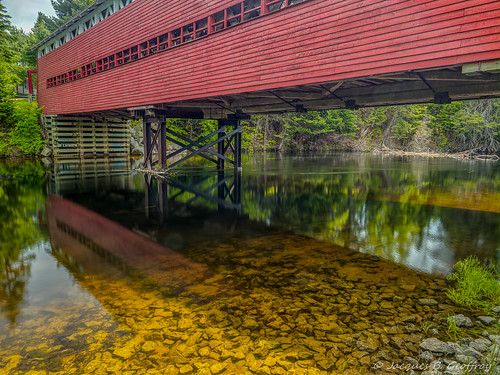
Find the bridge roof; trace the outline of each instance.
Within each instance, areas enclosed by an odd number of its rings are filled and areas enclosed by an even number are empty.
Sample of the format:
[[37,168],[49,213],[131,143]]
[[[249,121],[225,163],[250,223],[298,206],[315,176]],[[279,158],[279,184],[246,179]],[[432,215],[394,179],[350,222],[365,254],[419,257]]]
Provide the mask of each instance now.
[[35,45],[32,49],[36,49],[51,39],[60,34],[68,29],[87,15],[93,12],[100,5],[106,2],[106,0],[96,0],[96,1],[76,15],[61,26],[42,40]]

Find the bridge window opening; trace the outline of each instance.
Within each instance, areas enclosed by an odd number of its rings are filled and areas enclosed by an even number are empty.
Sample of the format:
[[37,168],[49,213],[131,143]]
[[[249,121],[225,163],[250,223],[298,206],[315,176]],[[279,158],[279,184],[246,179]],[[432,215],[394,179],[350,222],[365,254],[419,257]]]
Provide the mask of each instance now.
[[190,23],[190,24],[183,26],[182,29],[183,42],[186,41],[192,40],[193,39],[194,27],[194,23]]
[[288,0],[276,0],[272,1],[268,1],[267,4],[267,10],[270,12],[281,9],[288,5]]
[[242,4],[237,4],[235,5],[230,7],[226,9],[226,27],[230,27],[238,24],[241,23]]
[[96,72],[100,72],[103,71],[103,60],[101,59],[96,62]]
[[131,61],[137,60],[139,58],[138,53],[138,46],[133,46],[135,47],[132,47],[130,51],[131,51],[131,55],[130,57]]
[[127,49],[123,51],[123,63],[128,63],[130,60],[130,49]]
[[175,46],[180,44],[181,42],[181,28],[180,28],[171,32],[171,40],[172,46]]
[[195,34],[195,38],[197,39],[204,36],[208,34],[208,17],[207,17],[203,19],[195,22],[195,29],[196,33]]
[[245,21],[260,16],[261,12],[261,0],[246,0],[243,2],[244,12],[244,16],[243,18]]
[[87,76],[91,75],[92,71],[92,64],[87,64],[85,67],[85,76]]
[[123,52],[119,52],[117,53],[116,54],[116,64],[118,65],[122,65],[123,63]]
[[88,30],[91,26],[91,21],[89,20],[85,22],[84,25],[85,25],[84,30]]
[[144,57],[148,55],[149,54],[148,49],[148,42],[144,42],[140,44],[141,56],[142,57]]
[[63,38],[60,38],[59,42],[60,44],[61,45],[65,43],[65,37],[61,37]]
[[54,50],[55,49],[55,45],[53,42],[50,46],[50,51]]
[[158,38],[154,38],[149,40],[149,54],[152,54],[157,52],[158,50],[158,46],[157,48],[158,42]]
[[182,27],[182,43],[190,41],[194,39],[194,24],[192,23],[190,24]]
[[77,29],[75,29],[71,31],[71,35],[73,39],[75,37],[79,34],[77,34]]
[[168,33],[165,34],[161,35],[160,35],[158,39],[159,41],[159,50],[162,51],[167,49],[168,47]]
[[217,31],[221,30],[225,28],[225,11],[220,11],[212,16],[213,22],[212,26],[213,30],[211,31]]

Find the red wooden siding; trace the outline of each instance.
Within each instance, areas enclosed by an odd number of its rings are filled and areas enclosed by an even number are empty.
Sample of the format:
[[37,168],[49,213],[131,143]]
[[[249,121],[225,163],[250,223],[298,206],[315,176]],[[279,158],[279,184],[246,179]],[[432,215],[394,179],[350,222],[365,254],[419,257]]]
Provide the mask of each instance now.
[[38,60],[38,83],[39,101],[47,115],[97,111],[271,89],[417,69],[431,68],[500,58],[500,2],[496,0],[377,0],[367,1],[345,0],[309,0],[202,38],[115,68],[71,82],[47,88],[47,80],[202,18],[237,3],[233,1],[173,1],[138,0]]

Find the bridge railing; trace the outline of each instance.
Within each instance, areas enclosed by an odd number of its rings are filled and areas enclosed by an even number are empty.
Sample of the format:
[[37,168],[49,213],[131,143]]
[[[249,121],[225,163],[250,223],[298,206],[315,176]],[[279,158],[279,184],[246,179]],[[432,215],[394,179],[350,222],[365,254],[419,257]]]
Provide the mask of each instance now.
[[236,3],[224,9],[200,19],[142,42],[116,52],[57,76],[49,78],[46,83],[47,88],[70,82],[123,65],[195,40],[205,37],[209,35],[272,12],[277,11],[307,0],[244,0]]

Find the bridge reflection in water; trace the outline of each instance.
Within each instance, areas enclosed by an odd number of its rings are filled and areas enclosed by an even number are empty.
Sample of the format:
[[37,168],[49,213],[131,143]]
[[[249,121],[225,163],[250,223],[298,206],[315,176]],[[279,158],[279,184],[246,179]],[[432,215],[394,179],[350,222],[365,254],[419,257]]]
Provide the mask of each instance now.
[[[54,165],[49,190],[49,200],[46,208],[48,229],[52,243],[86,271],[111,276],[122,274],[132,277],[147,278],[156,284],[174,290],[182,289],[207,277],[207,268],[175,252],[184,248],[186,238],[210,239],[232,236],[238,226],[247,221],[249,217],[241,214],[241,174],[227,173],[223,171],[201,175],[187,175],[176,178],[168,177],[160,179],[145,175],[143,184],[138,190],[136,184],[142,176],[134,176],[129,172],[134,161],[127,159],[102,159],[77,164],[61,163]],[[141,209],[140,200],[144,202]]]

